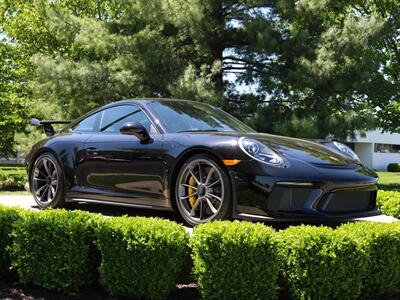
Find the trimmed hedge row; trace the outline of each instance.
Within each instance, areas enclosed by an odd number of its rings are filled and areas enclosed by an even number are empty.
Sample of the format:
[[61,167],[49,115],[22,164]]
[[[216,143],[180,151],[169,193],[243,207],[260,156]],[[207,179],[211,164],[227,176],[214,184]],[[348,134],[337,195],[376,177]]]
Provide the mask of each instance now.
[[59,210],[49,210],[38,213],[30,213],[17,222],[13,233],[12,256],[12,265],[16,270],[22,283],[33,283],[48,289],[67,292],[76,291],[80,288],[89,285],[93,282],[95,276],[94,231],[96,223],[100,218],[86,212]]
[[105,220],[96,232],[98,244],[102,257],[100,269],[100,281],[103,287],[112,295],[125,295],[137,298],[160,299],[166,298],[175,287],[178,275],[181,271],[189,253],[188,249],[189,235],[182,226],[167,220],[139,217],[133,218],[120,217]]
[[390,172],[400,172],[400,164],[398,163],[390,163],[387,167],[387,171]]
[[39,286],[70,293],[89,285],[98,279],[108,293],[136,298],[165,299],[173,289],[192,249],[193,273],[203,299],[274,299],[279,283],[296,299],[354,299],[362,297],[379,297],[400,293],[400,223],[384,224],[361,223],[345,224],[334,230],[326,227],[306,226],[291,227],[279,232],[263,225],[246,222],[213,222],[196,227],[191,239],[183,226],[170,221],[155,218],[129,217],[105,218],[100,215],[77,211],[51,210],[40,212],[26,212],[13,208],[0,207],[0,261],[2,274],[15,270],[22,282],[33,283]]
[[151,299],[163,299],[173,290],[178,276],[188,257],[189,236],[184,227],[174,222],[155,218],[105,218],[100,215],[81,211],[49,210],[38,212],[23,212],[17,209],[0,206],[0,253],[1,271],[6,274],[15,269],[22,283],[30,283],[52,290],[71,293],[91,284],[100,276],[100,282],[110,294],[123,296],[144,297]]
[[379,192],[378,190],[377,200],[377,204],[378,206],[384,214],[392,216],[396,218],[400,218],[400,192],[398,191],[384,191],[380,190]]
[[8,207],[0,206],[0,276],[6,275],[10,272],[11,264],[11,257],[12,233],[16,222],[21,220],[26,213],[26,212],[19,208],[13,207]]
[[27,180],[27,177],[25,168],[21,167],[10,167],[6,166],[8,167],[0,167],[0,190],[23,190],[25,184]]
[[375,298],[379,298],[383,295],[392,295],[400,292],[400,228],[399,224],[375,224],[364,222],[366,223],[348,224],[339,227],[338,232],[356,241],[362,252],[366,254],[368,259],[367,268],[363,281],[363,290],[362,295]]
[[204,299],[273,299],[278,285],[278,274],[280,269],[282,287],[287,287],[291,296],[296,299],[357,299],[362,296],[380,298],[386,295],[392,295],[400,292],[400,224],[353,223],[343,225],[335,230],[326,227],[306,226],[291,227],[280,232],[276,232],[262,225],[243,222],[214,222],[197,227],[191,240],[194,274],[199,286],[200,292]]
[[219,221],[198,226],[195,230],[191,242],[191,247],[193,251],[194,274],[197,280],[201,294],[204,299],[271,299],[275,297],[280,267],[278,245],[275,236],[275,231],[261,224],[254,224],[246,222],[223,222]]
[[300,227],[292,227],[282,232],[281,237],[283,265],[283,274],[288,283],[291,294],[298,299],[356,299],[360,296],[362,287],[362,280],[367,268],[367,260],[362,249],[358,247],[357,242],[346,236],[347,235],[326,227],[298,226]]

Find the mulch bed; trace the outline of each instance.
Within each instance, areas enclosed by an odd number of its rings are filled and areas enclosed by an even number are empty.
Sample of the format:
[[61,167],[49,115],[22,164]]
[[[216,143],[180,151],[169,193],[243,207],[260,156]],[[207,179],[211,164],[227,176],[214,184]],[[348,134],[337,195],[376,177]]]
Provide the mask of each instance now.
[[[78,293],[70,295],[62,294],[54,291],[50,291],[33,285],[21,285],[18,281],[4,278],[0,280],[0,299],[4,300],[81,300],[127,300],[130,298],[124,297],[109,296],[100,286],[95,286],[83,289]],[[184,284],[178,284],[175,291],[167,298],[171,300],[196,300],[200,299],[196,283],[186,283]],[[278,289],[278,300],[289,300],[291,299],[285,290],[281,289]],[[400,300],[400,295],[391,296],[380,298],[383,300]]]
[[[118,297],[108,296],[104,290],[99,286],[95,286],[83,289],[78,293],[71,295],[62,294],[31,285],[22,285],[16,281],[2,279],[0,283],[0,299],[21,300],[84,300],[82,299],[88,300],[92,299],[101,300],[116,300],[129,299],[125,297]],[[186,300],[192,299],[194,300],[199,299],[197,285],[193,283],[189,284],[183,284],[177,285],[176,291],[167,299],[176,300]]]

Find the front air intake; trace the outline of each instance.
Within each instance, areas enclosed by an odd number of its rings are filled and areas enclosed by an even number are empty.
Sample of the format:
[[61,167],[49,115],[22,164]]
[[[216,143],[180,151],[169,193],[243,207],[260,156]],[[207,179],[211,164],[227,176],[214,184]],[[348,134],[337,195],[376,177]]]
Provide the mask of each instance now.
[[328,213],[348,213],[368,211],[374,209],[376,204],[376,191],[339,191],[335,192],[329,193],[325,195],[318,205],[318,210]]

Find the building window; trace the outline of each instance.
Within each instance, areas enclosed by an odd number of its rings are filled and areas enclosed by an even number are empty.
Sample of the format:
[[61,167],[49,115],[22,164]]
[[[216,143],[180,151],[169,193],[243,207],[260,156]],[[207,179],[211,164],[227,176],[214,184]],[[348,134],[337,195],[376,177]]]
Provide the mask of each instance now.
[[386,144],[375,144],[375,146],[374,151],[377,153],[400,153],[400,145]]

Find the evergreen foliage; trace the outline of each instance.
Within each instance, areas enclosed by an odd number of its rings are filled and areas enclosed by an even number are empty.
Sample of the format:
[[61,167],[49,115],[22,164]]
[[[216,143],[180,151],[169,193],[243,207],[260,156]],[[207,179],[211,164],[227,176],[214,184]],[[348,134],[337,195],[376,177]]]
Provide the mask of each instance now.
[[[1,61],[0,90],[2,114],[0,124],[3,135],[11,142],[16,131],[21,131],[26,119],[24,105],[30,105],[30,112],[40,117],[54,117],[73,118],[92,108],[121,98],[145,97],[168,97],[187,98],[214,103],[250,123],[257,130],[294,136],[323,138],[330,133],[344,139],[358,130],[362,131],[377,126],[389,131],[400,130],[400,105],[398,100],[400,93],[399,2],[395,0],[372,1],[288,0],[269,1],[259,0],[131,0],[127,1],[73,0],[21,0],[15,1],[5,0],[0,3],[0,29],[7,37],[7,42],[0,43]],[[6,152],[6,147],[0,147],[0,152]]]

